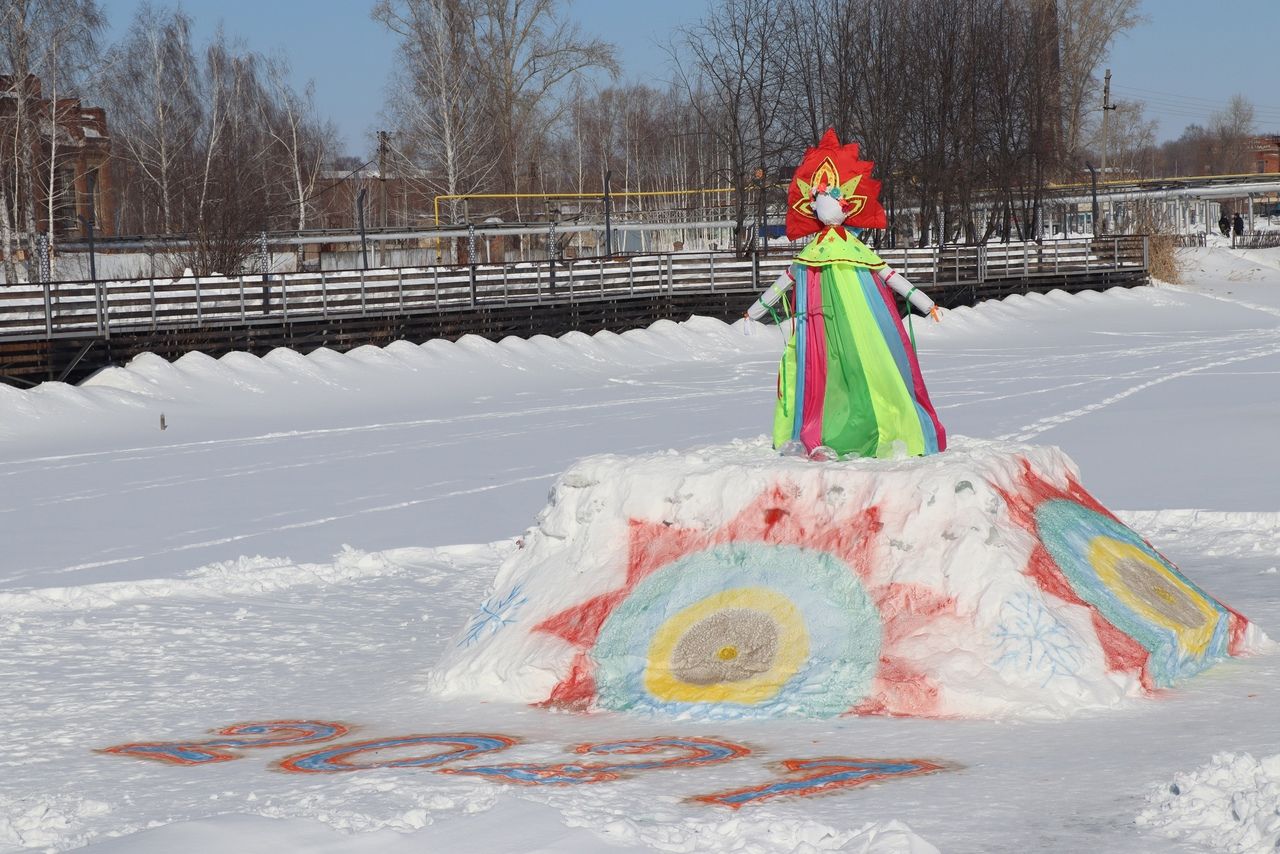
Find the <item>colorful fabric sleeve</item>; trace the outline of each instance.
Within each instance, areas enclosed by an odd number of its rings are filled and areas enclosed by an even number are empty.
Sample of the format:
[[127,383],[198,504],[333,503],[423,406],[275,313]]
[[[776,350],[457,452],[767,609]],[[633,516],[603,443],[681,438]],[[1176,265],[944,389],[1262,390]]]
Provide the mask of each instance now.
[[929,314],[935,306],[934,301],[914,285],[902,274],[890,267],[886,267],[878,273],[882,281],[901,296],[907,299],[912,306],[916,308],[923,314]]
[[783,296],[793,283],[792,276],[789,270],[784,270],[773,283],[757,300],[747,311],[748,318],[752,320],[759,320],[764,317],[775,304],[780,301]]

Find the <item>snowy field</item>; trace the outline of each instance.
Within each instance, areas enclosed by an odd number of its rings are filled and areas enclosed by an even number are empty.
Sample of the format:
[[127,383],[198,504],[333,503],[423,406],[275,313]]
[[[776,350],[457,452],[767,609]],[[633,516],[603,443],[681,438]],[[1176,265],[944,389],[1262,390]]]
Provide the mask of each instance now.
[[[1272,654],[1227,662],[1153,699],[1068,719],[975,721],[864,717],[819,721],[675,721],[607,713],[585,715],[432,696],[426,678],[487,598],[498,563],[536,516],[557,476],[583,455],[680,449],[758,436],[769,428],[781,339],[776,330],[697,319],[619,335],[443,342],[296,355],[142,358],[81,385],[0,390],[0,852],[92,846],[101,851],[859,851],[892,852],[1274,850],[1280,837],[1280,658]],[[1086,487],[1207,589],[1280,638],[1280,251],[1185,250],[1183,286],[1021,297],[948,313],[940,326],[916,322],[923,368],[940,415],[951,434],[1059,446],[1078,464]],[[475,776],[425,767],[308,774],[279,760],[325,744],[460,732],[514,742],[495,762],[568,762],[574,746],[644,738],[711,739],[735,746],[736,759],[621,773],[617,779],[563,786],[498,785]],[[830,756],[923,761],[940,770],[805,797],[799,794],[729,808],[692,799],[785,778],[780,762]],[[277,746],[251,747],[272,733],[240,733],[244,749],[209,747],[210,731],[239,723],[298,721]],[[96,751],[138,741],[184,744],[188,765]],[[362,762],[439,754],[420,745],[364,754]],[[229,761],[192,761],[200,741]]]

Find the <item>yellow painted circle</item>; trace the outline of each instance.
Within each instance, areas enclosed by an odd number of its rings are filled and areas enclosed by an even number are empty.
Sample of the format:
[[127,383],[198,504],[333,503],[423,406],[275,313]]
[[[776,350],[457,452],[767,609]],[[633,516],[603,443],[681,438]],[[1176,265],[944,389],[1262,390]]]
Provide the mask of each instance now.
[[[752,705],[769,700],[796,674],[809,656],[809,637],[800,612],[787,597],[770,588],[745,587],[727,590],[707,597],[683,609],[663,622],[656,630],[649,647],[644,675],[644,686],[653,697],[666,701],[687,702],[729,702]],[[731,663],[739,667],[736,677],[714,681],[692,681],[679,675],[688,671],[687,663],[676,661],[676,654],[682,640],[714,620],[742,623],[752,630],[766,625],[770,636],[754,650],[741,643],[723,645],[706,654],[710,662]]]
[[1184,649],[1197,655],[1204,655],[1212,639],[1219,615],[1212,604],[1155,558],[1138,546],[1101,534],[1091,539],[1088,550],[1088,561],[1094,568],[1101,582],[1125,605],[1144,618],[1173,631]]

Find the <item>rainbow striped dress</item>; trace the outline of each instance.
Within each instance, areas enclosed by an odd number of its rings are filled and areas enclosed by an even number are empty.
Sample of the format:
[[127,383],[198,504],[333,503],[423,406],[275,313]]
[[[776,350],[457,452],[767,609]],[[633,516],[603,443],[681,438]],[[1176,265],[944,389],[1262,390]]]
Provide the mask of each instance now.
[[946,450],[945,431],[929,398],[915,353],[900,318],[893,293],[879,275],[886,263],[845,228],[826,228],[796,257],[790,272],[795,283],[794,332],[787,343],[780,366],[773,436],[774,448],[798,441],[809,451],[825,445],[843,456],[886,457],[895,455],[895,443],[901,442],[909,455],[927,455]]

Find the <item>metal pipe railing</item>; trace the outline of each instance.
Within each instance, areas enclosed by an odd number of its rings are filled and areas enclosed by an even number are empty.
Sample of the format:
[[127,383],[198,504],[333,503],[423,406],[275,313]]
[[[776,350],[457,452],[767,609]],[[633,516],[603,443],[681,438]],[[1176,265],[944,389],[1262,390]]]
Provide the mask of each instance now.
[[[635,256],[515,264],[442,266],[361,271],[351,274],[321,272],[275,275],[281,299],[264,304],[263,321],[275,316],[293,320],[344,314],[367,315],[394,306],[402,313],[468,306],[626,297],[656,289],[657,293],[757,291],[792,262],[789,256],[759,252],[749,257],[703,251]],[[232,316],[246,322],[244,276],[60,284],[61,293],[91,295],[92,299],[57,299],[49,284],[0,289],[0,340],[17,335],[50,337],[87,329],[104,338],[116,330],[225,323]],[[945,288],[971,278],[982,284],[992,278],[992,262],[1008,277],[1020,274],[1024,280],[1039,274],[1077,275],[1103,269],[1146,269],[1144,236],[1052,241],[1052,248],[1030,243],[948,247],[951,257],[935,248],[886,251],[886,259],[915,281],[933,281]],[[569,286],[556,289],[557,272]]]

